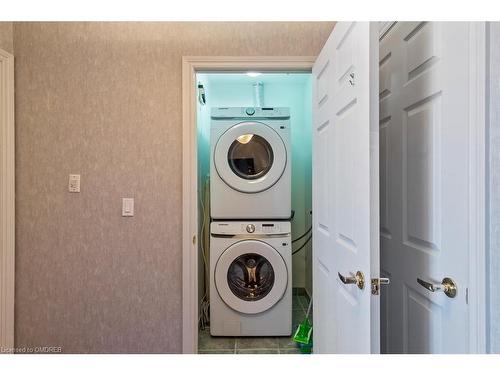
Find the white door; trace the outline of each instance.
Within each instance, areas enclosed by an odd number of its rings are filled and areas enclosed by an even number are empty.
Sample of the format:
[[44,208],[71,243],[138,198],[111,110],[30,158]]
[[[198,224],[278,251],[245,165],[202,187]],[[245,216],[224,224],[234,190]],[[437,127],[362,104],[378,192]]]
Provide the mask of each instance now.
[[[339,22],[335,27],[313,67],[313,253],[314,353],[367,353],[379,351],[379,297],[371,295],[370,280],[379,276],[378,141],[378,30],[377,24],[361,22],[357,23]],[[364,286],[360,281],[363,274]]]
[[[382,295],[382,323],[381,328],[382,352],[397,353],[464,353],[469,351],[469,314],[467,302],[469,251],[468,225],[469,215],[469,126],[470,116],[469,95],[471,78],[469,56],[471,23],[402,22],[394,24],[380,39],[380,147],[381,273],[391,279],[391,285]],[[426,282],[439,285],[444,278],[449,278],[457,284],[457,295],[452,299],[441,291],[431,292],[424,287]]]

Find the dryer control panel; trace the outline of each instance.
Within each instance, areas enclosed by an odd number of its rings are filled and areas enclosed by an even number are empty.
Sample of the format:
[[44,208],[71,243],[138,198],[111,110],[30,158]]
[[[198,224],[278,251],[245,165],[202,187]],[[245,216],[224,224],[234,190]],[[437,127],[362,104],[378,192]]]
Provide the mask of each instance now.
[[247,119],[251,118],[262,119],[290,119],[290,109],[286,107],[215,107],[211,109],[211,115],[212,119]]
[[290,222],[283,221],[259,222],[253,222],[228,221],[224,222],[211,222],[211,233],[221,235],[239,235],[243,234],[266,235],[275,235],[284,234],[282,235],[290,234],[291,230],[291,226]]

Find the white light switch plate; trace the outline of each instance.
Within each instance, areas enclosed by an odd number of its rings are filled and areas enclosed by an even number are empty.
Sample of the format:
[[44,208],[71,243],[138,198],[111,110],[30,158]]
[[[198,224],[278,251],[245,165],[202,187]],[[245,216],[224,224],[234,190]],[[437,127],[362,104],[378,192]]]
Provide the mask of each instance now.
[[122,216],[125,217],[129,217],[134,216],[134,198],[122,198]]
[[76,193],[80,193],[80,175],[78,174],[70,174],[69,177],[69,181],[68,188],[69,192]]

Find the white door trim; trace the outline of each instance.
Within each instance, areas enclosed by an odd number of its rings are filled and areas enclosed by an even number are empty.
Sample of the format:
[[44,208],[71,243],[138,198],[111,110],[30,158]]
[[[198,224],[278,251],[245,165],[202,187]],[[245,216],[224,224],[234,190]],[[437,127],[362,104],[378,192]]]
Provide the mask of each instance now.
[[15,156],[14,149],[15,145],[14,124],[14,56],[0,48],[0,167],[1,171],[0,182],[0,348],[11,350],[14,346],[14,295],[15,247],[15,165],[14,160]]
[[267,71],[311,71],[315,58],[311,56],[248,56],[185,56],[182,60],[182,64],[183,154],[182,205],[183,209],[182,254],[182,315],[183,319],[182,338],[183,342],[182,349],[183,353],[197,353],[198,335],[198,271],[197,240],[198,227],[197,196],[197,136],[196,113],[196,73],[210,71],[248,71],[252,70]]
[[470,37],[469,65],[470,69],[469,98],[470,111],[469,118],[469,200],[470,204],[469,213],[469,279],[468,302],[470,306],[469,323],[469,347],[471,353],[486,353],[486,225],[485,221],[486,215],[486,119],[486,22],[470,22],[469,39]]

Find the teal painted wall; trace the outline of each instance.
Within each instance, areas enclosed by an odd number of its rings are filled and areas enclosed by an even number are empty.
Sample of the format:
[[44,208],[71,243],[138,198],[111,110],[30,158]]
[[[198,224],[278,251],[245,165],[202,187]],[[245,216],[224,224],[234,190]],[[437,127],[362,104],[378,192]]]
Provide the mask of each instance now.
[[[203,219],[205,214],[209,211],[209,207],[206,202],[202,202],[204,195],[204,186],[209,177],[209,152],[210,146],[209,142],[210,120],[210,104],[202,105],[198,101],[197,110],[197,128],[198,132],[197,143],[198,175],[198,228],[202,228]],[[198,297],[201,305],[204,294],[209,292],[209,288],[205,270],[209,268],[208,264],[209,260],[207,257],[207,265],[202,254],[204,245],[208,248],[209,244],[203,241],[203,235],[199,229],[198,236],[199,240],[198,245]],[[207,88],[208,82],[206,75],[199,75],[197,82]],[[208,286],[205,288],[205,283]]]
[[[312,120],[311,103],[311,74],[299,73],[292,73],[266,74],[253,78],[245,74],[197,74],[198,81],[204,84],[207,98],[207,105],[198,107],[198,157],[200,188],[209,171],[210,147],[209,143],[210,119],[210,107],[245,107],[254,105],[253,92],[253,82],[264,82],[264,105],[271,107],[289,107],[291,114],[292,144],[292,208],[295,212],[295,216],[292,222],[292,237],[296,238],[306,231],[311,224],[311,217],[309,213],[311,209],[311,150],[312,138],[311,124]],[[311,247],[309,243],[304,250],[293,256],[293,287],[306,287],[311,293]]]

